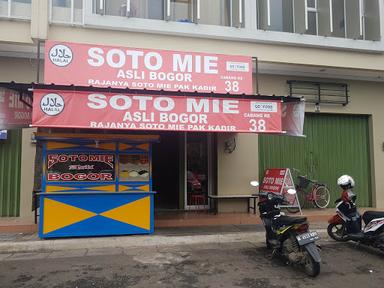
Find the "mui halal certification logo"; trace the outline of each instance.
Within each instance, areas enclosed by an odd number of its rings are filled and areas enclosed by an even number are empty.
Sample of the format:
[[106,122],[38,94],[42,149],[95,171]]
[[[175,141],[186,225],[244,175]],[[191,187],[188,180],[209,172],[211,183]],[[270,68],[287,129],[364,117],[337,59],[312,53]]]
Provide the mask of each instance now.
[[50,116],[54,116],[60,114],[64,109],[64,99],[58,94],[54,93],[50,93],[43,96],[40,102],[40,106],[42,111],[46,114]]
[[68,65],[72,62],[73,56],[72,50],[67,46],[61,44],[57,44],[52,47],[49,51],[49,58],[51,62],[55,65],[60,67],[64,67]]

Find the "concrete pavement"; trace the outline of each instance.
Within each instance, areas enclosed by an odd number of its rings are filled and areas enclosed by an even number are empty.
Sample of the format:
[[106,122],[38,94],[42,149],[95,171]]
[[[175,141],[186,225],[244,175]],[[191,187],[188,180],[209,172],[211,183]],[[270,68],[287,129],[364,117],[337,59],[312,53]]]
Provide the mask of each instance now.
[[[152,235],[132,235],[126,236],[104,237],[72,238],[49,239],[45,240],[39,238],[36,231],[27,230],[23,232],[5,232],[13,229],[4,229],[13,226],[8,223],[18,223],[22,225],[27,224],[19,220],[4,220],[1,222],[9,225],[3,225],[3,230],[0,230],[0,253],[39,252],[47,252],[67,250],[86,249],[97,249],[139,247],[161,246],[184,245],[202,243],[228,243],[233,242],[264,241],[264,229],[258,215],[247,213],[223,213],[216,215],[205,213],[188,212],[190,213],[168,213],[156,215],[155,220],[155,233]],[[305,210],[303,214],[307,217],[310,224],[310,229],[319,231],[325,237],[327,237],[326,233],[327,221],[334,212],[334,209],[312,209],[310,210]]]
[[[187,245],[217,243],[256,242],[263,243],[265,238],[264,229],[262,225],[228,225],[224,226],[211,226],[189,227],[189,229],[171,228],[157,229],[154,235],[137,235],[106,237],[70,238],[40,240],[36,234],[21,235],[23,234],[2,235],[3,240],[0,244],[0,260],[2,254],[41,252],[47,252],[68,250],[89,249],[103,249],[120,248],[122,249],[136,247],[150,247]],[[321,228],[317,224],[310,227],[319,232],[321,236],[327,238],[326,230]]]

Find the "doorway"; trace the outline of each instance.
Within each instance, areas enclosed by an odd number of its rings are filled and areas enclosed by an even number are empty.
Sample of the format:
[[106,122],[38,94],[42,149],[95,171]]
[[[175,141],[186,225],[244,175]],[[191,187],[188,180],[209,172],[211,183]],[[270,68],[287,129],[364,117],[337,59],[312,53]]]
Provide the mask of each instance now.
[[160,132],[160,142],[153,144],[152,153],[152,181],[153,190],[156,191],[154,204],[156,210],[172,210],[179,209],[179,200],[180,190],[179,177],[181,169],[180,168],[180,155],[179,151],[180,141],[180,133],[176,132]]
[[185,140],[185,160],[186,174],[185,178],[186,182],[185,201],[185,208],[188,210],[199,210],[208,209],[208,195],[212,194],[214,180],[213,165],[214,161],[213,156],[213,139],[212,134],[204,133],[186,133]]
[[199,210],[208,209],[208,195],[212,194],[215,186],[215,155],[214,151],[215,143],[215,138],[213,134],[205,133],[165,132],[160,132],[160,143],[153,144],[152,153],[152,182],[153,190],[156,191],[155,198],[155,208],[157,211],[178,210]]

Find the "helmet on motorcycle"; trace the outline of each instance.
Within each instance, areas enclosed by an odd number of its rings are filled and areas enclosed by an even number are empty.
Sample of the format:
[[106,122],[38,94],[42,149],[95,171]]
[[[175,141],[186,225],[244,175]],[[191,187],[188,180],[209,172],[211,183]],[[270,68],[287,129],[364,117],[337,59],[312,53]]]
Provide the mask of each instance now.
[[342,175],[342,176],[338,178],[337,183],[342,189],[350,189],[354,187],[355,186],[355,182],[351,176],[347,175]]

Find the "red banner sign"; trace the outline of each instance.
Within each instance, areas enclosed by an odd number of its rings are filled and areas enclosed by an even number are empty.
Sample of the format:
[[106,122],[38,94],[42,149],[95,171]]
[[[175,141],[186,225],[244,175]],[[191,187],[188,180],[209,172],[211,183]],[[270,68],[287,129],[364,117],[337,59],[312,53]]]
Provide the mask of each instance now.
[[112,129],[147,130],[190,131],[223,132],[281,133],[281,100],[262,100],[225,98],[208,98],[177,96],[161,96],[103,93],[91,92],[34,90],[33,126],[44,127],[79,128]]
[[252,57],[234,56],[202,53],[182,52],[161,50],[118,47],[61,42],[46,41],[45,48],[45,83],[102,87],[160,90],[196,92],[207,92],[241,94],[253,94],[252,85]]
[[[16,128],[29,127],[32,121],[32,109],[25,104],[20,98],[20,94],[19,92],[4,88],[0,88],[0,129]],[[22,96],[24,101],[31,105],[31,98]]]
[[264,192],[281,193],[284,183],[286,173],[287,169],[283,168],[284,169],[276,168],[274,169],[266,169],[262,183],[260,187],[260,191]]

